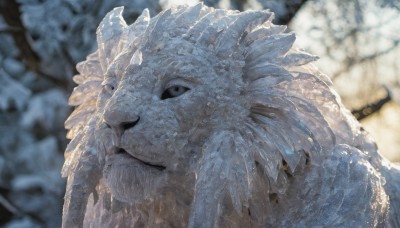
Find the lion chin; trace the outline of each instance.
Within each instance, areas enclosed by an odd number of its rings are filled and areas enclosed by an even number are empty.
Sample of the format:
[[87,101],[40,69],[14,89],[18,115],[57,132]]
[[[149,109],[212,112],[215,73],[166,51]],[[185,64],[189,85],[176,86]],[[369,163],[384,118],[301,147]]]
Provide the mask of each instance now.
[[122,202],[138,202],[143,201],[154,195],[161,194],[156,190],[162,189],[162,185],[166,183],[166,174],[162,172],[166,167],[150,165],[127,154],[115,154],[117,155],[110,156],[105,164],[105,168],[103,172],[104,177],[113,197]]
[[241,12],[209,8],[200,3],[194,6],[181,6],[164,11],[151,19],[146,9],[133,25],[127,25],[122,16],[123,7],[117,8],[106,15],[97,30],[98,50],[76,66],[80,74],[73,79],[79,84],[70,97],[70,105],[78,106],[65,123],[71,141],[66,150],[63,176],[68,177],[63,216],[63,227],[334,227],[400,227],[400,169],[384,160],[378,153],[376,145],[342,104],[329,79],[318,71],[311,63],[319,58],[294,48],[295,35],[272,23],[273,15],[270,11],[251,11]]

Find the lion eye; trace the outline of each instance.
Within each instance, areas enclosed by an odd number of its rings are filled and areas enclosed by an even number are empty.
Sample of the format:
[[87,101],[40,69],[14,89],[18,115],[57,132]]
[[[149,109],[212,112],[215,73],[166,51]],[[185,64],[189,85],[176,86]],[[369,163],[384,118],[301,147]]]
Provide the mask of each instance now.
[[163,100],[180,96],[181,95],[190,89],[186,87],[178,85],[175,85],[168,88],[162,93],[161,98]]
[[105,84],[104,86],[103,84],[103,88],[107,93],[112,94],[114,92],[115,88],[113,85],[109,84]]

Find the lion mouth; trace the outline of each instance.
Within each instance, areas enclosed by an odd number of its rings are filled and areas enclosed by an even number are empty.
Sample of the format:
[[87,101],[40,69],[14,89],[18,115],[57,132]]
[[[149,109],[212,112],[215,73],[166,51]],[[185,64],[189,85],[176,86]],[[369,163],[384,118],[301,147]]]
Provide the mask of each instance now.
[[116,154],[120,154],[127,155],[132,158],[139,162],[140,163],[146,166],[148,166],[156,169],[160,171],[162,171],[166,169],[166,167],[162,165],[154,164],[153,164],[149,162],[144,161],[136,157],[129,153],[124,149],[122,148],[120,148],[116,150]]

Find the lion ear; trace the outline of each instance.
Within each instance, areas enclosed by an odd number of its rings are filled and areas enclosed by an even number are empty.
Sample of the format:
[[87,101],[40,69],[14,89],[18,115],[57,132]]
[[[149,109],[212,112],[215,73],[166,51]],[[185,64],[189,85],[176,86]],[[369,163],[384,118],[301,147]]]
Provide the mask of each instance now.
[[177,25],[178,29],[180,27],[188,27],[198,18],[206,12],[207,12],[207,10],[202,2],[199,3],[192,7],[189,7],[176,16],[173,22],[173,23]]
[[122,16],[123,7],[117,7],[107,14],[100,24],[96,31],[97,37],[97,41],[99,53],[99,58],[103,72],[106,72],[108,67],[110,64],[121,50],[117,48],[124,29],[128,26]]
[[98,55],[101,66],[102,71],[105,73],[113,61],[120,55],[126,52],[133,51],[129,49],[135,49],[141,46],[140,39],[135,39],[141,36],[145,32],[148,27],[150,21],[150,17],[148,9],[143,10],[142,14],[140,15],[134,23],[128,26],[122,16],[123,11],[124,7],[117,7],[107,14],[100,24],[96,31],[97,37],[98,51]]
[[243,38],[251,31],[256,27],[261,25],[266,22],[270,21],[274,14],[267,10],[264,11],[248,11],[241,13],[239,17],[231,24],[227,27],[219,37],[216,46],[217,56],[224,58],[227,58],[232,55],[235,50],[237,50],[237,46],[242,38]]

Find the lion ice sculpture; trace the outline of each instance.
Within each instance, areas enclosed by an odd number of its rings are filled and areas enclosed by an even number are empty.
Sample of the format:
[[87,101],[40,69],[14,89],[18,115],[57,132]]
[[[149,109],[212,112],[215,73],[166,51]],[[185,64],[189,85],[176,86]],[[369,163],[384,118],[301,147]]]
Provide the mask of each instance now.
[[68,137],[72,139],[66,150],[63,176],[68,177],[63,216],[64,227],[322,227],[400,227],[400,171],[381,158],[374,143],[340,102],[339,97],[332,89],[330,80],[308,64],[318,58],[293,48],[294,34],[285,32],[286,27],[271,24],[273,14],[268,11],[249,11],[243,12],[214,9],[199,4],[191,7],[180,6],[163,12],[151,19],[146,9],[134,24],[127,26],[121,15],[124,8],[116,8],[105,17],[97,31],[98,50],[77,66],[79,74],[73,78],[79,84],[70,97],[70,105],[78,106],[66,122]]

